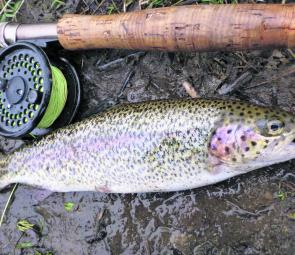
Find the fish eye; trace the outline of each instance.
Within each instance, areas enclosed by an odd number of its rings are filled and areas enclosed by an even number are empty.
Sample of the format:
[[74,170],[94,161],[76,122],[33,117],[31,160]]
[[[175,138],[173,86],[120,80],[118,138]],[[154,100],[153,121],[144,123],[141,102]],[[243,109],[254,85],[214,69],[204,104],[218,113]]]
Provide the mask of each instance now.
[[269,120],[260,120],[256,122],[257,126],[260,130],[262,135],[267,136],[275,136],[279,135],[283,132],[285,124],[284,123],[284,122],[278,119],[273,119]]
[[267,126],[268,134],[271,135],[278,135],[282,133],[284,126],[284,122],[280,120],[270,120],[272,121],[268,121]]

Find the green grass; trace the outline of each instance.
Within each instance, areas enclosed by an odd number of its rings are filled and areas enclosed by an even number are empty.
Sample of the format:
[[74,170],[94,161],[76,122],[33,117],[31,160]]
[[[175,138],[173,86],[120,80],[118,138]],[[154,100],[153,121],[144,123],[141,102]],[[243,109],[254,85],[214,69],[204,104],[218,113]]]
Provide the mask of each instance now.
[[[145,0],[141,2],[142,7],[145,8],[155,8],[168,6],[172,6],[180,4],[185,0]],[[238,3],[238,0],[196,0],[196,3],[213,4],[221,4],[234,3]]]
[[143,9],[146,8],[156,8],[168,6],[172,6],[178,4],[179,4],[184,1],[182,0],[143,0],[145,1],[141,1],[141,6]]
[[25,219],[21,220],[20,219],[17,223],[17,226],[16,226],[19,231],[24,232],[29,231],[27,230],[33,229],[34,225],[35,224],[32,224]]
[[[139,3],[141,9],[158,8],[162,7],[166,7],[180,5],[185,0],[140,0]],[[195,3],[204,4],[237,4],[239,0],[196,0]],[[111,2],[107,7],[107,14],[112,15],[110,14],[120,13],[120,10],[116,3],[112,0],[111,1]],[[134,0],[123,0],[123,12],[125,12],[128,7],[132,4],[133,4],[137,2]],[[62,1],[60,0],[52,0],[55,1]],[[100,3],[103,4],[104,0]]]
[[224,4],[224,0],[201,0],[201,3],[212,4]]
[[36,250],[34,254],[35,255],[54,255],[54,253],[50,251],[48,251],[45,253],[41,253],[40,251]]
[[[0,0],[0,22],[15,21],[16,21],[16,16],[23,4],[24,4],[25,0]],[[52,1],[51,8],[56,9],[60,8],[61,6],[65,5],[65,1],[63,0],[50,0]]]
[[237,4],[238,2],[238,0],[228,0],[230,1],[224,0],[201,0],[200,3],[209,4],[225,4],[229,3],[228,4],[232,3],[233,4]]
[[289,213],[288,216],[289,219],[295,220],[295,212],[291,212],[293,213]]
[[64,0],[52,0],[51,8],[57,9],[64,5],[65,5],[65,4]]
[[115,14],[113,13],[118,13],[120,12],[119,9],[114,1],[112,0],[112,3],[107,7],[107,11],[108,15]]
[[64,207],[65,211],[70,212],[72,212],[74,208],[75,204],[72,202],[66,202],[65,204],[64,202]]
[[281,190],[279,190],[276,195],[276,199],[277,198],[282,201],[284,201],[287,197],[288,196],[287,192],[285,192]]
[[18,12],[23,4],[25,0],[3,0],[5,1],[0,1],[0,22],[14,21],[16,20],[16,16]]
[[161,0],[149,0],[148,3],[148,8],[152,8],[161,7],[165,6],[165,1]]
[[32,246],[34,245],[30,242],[20,242],[22,243],[18,243],[15,247],[17,249],[26,249],[34,247]]

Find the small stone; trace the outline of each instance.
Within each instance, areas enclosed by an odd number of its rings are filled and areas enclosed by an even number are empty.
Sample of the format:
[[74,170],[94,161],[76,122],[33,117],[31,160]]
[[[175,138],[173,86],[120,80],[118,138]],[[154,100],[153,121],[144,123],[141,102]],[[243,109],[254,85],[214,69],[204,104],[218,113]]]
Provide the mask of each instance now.
[[267,191],[264,193],[264,198],[268,200],[273,200],[273,194],[271,192]]

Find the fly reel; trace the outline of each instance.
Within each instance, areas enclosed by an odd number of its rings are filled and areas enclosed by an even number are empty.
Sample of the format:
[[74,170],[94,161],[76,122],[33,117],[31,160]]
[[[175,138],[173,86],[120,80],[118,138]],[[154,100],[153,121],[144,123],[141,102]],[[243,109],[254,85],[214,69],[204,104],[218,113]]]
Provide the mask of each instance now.
[[69,124],[73,119],[77,111],[80,100],[80,85],[77,73],[74,68],[66,59],[60,58],[53,59],[50,61],[44,51],[32,43],[20,42],[6,48],[0,52],[0,135],[7,137],[13,138],[32,137],[44,135],[52,130]]

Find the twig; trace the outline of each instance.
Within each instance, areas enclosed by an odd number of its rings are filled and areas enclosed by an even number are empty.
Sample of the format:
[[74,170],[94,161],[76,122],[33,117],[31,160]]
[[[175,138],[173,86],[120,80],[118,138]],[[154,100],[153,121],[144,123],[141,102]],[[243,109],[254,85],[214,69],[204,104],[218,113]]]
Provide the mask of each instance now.
[[291,183],[287,182],[286,182],[282,181],[284,182],[280,182],[287,187],[293,191],[291,192],[295,192],[295,185]]
[[125,58],[120,58],[113,61],[111,61],[105,64],[98,66],[98,70],[101,71],[107,70],[109,67],[115,66],[123,62],[124,62]]
[[252,78],[252,74],[248,71],[239,76],[234,82],[233,82],[230,84],[224,84],[218,91],[218,92],[220,95],[224,95],[232,92],[236,90],[246,83],[250,81]]
[[257,72],[259,72],[257,68],[253,65],[247,61],[241,53],[235,53],[235,55],[239,58],[246,64],[256,71]]
[[182,85],[186,91],[188,95],[192,98],[199,98],[199,96],[194,88],[188,81],[184,81],[182,84]]
[[123,94],[123,93],[127,86],[130,80],[134,74],[134,71],[132,70],[130,71],[129,71],[126,77],[120,90],[117,96],[118,100]]
[[98,70],[100,71],[104,71],[108,69],[110,67],[115,66],[122,63],[123,62],[127,59],[133,57],[137,57],[141,56],[145,54],[144,52],[139,52],[131,54],[130,54],[123,58],[119,58],[113,61],[111,61],[105,64],[98,66]]
[[102,218],[104,217],[106,209],[104,207],[100,212],[96,214],[96,220],[95,224],[99,224]]
[[280,75],[276,75],[274,76],[270,79],[266,81],[264,81],[258,84],[254,85],[250,87],[245,88],[246,90],[256,88],[260,86],[262,86],[274,81],[275,81],[288,75],[295,73],[295,69],[293,65],[292,67],[288,68],[288,70],[282,74]]

